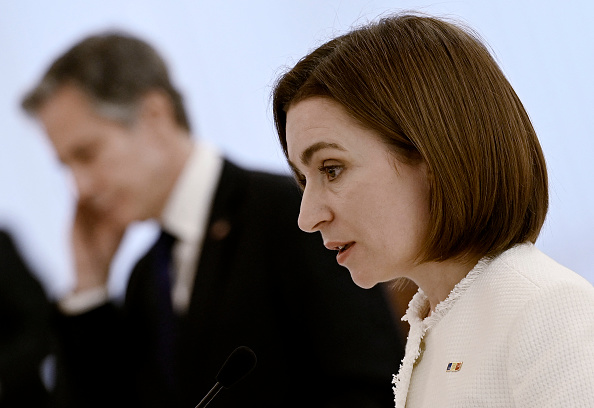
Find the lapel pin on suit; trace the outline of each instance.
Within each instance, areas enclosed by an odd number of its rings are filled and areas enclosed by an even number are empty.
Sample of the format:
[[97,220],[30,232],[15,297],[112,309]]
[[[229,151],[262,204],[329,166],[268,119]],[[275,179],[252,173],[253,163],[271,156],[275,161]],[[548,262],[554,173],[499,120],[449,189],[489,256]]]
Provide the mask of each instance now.
[[446,370],[446,372],[456,372],[460,371],[462,366],[463,362],[450,362],[447,367]]
[[226,219],[218,219],[212,223],[209,229],[209,236],[214,240],[218,241],[222,240],[227,237],[230,232],[231,228],[231,223]]

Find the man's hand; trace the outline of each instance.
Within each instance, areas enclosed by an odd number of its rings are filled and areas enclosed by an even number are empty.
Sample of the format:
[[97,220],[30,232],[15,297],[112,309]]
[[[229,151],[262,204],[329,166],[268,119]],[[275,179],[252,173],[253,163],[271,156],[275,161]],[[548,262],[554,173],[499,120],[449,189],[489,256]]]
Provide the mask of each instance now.
[[110,264],[119,246],[127,226],[117,222],[87,205],[78,203],[72,233],[72,239],[77,281],[75,292],[106,286],[109,275]]

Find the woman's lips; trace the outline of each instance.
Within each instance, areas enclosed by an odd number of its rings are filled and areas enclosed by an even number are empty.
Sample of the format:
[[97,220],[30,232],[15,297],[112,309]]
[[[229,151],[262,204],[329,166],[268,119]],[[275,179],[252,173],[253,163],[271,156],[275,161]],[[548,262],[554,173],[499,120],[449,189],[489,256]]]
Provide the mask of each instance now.
[[352,242],[340,248],[336,257],[337,261],[340,265],[343,265],[350,254],[355,244],[356,243]]
[[336,258],[338,263],[342,265],[346,260],[352,251],[352,249],[356,242],[329,242],[324,244],[327,249],[338,251]]

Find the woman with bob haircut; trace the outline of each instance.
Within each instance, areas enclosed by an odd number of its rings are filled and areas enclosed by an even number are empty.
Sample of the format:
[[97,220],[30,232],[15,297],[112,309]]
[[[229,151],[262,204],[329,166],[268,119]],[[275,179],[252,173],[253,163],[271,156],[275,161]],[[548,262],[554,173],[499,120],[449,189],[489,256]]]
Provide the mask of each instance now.
[[403,319],[411,325],[405,355],[393,380],[396,407],[594,407],[594,287],[582,277],[554,261],[534,246],[549,208],[546,163],[535,131],[523,105],[480,37],[463,24],[410,11],[382,18],[329,41],[304,57],[277,80],[272,94],[275,125],[284,153],[303,192],[298,224],[302,230],[321,233],[325,247],[337,251],[337,262],[348,268],[355,283],[364,288],[407,277],[419,286]]

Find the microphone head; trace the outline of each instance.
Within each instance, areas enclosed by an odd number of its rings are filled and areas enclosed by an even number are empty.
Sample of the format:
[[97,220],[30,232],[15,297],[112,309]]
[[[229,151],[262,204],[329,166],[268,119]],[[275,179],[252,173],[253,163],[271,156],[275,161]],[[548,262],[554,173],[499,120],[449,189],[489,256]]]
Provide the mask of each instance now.
[[249,348],[245,346],[240,346],[231,353],[217,374],[216,379],[223,387],[228,388],[232,386],[249,374],[254,369],[257,360],[254,352]]

